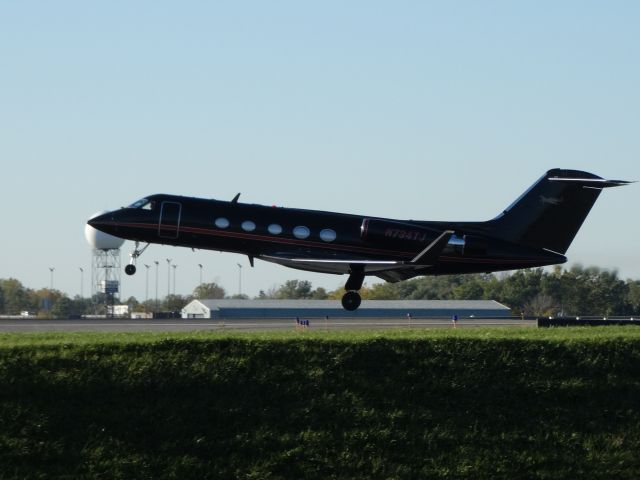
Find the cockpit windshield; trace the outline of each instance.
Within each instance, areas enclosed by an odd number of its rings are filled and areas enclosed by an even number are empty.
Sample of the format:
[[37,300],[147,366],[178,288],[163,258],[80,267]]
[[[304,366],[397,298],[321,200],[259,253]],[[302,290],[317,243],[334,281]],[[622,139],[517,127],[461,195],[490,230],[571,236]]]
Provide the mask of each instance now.
[[153,210],[155,202],[146,198],[144,198],[135,202],[128,206],[128,208],[136,209]]

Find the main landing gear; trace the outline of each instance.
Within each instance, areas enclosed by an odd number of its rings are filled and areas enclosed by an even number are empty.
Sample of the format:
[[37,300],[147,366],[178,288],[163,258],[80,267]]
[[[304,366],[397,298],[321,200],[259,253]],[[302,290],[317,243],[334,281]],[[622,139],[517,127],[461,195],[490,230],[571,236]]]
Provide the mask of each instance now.
[[134,250],[130,255],[130,262],[125,268],[125,273],[130,276],[136,274],[136,267],[135,262],[136,264],[137,259],[146,249],[150,245],[148,242],[141,250],[139,247],[140,242],[135,241],[135,246]]
[[350,274],[349,278],[346,283],[345,288],[346,292],[343,296],[341,301],[344,309],[348,311],[354,311],[361,305],[361,297],[358,292],[361,288],[365,277],[363,268],[352,268]]

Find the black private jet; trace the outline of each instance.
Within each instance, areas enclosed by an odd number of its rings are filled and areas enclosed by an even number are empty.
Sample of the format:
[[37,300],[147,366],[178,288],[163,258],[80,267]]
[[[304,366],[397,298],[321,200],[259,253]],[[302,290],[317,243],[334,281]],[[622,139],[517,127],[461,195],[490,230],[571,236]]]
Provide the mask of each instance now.
[[546,173],[511,205],[492,220],[480,222],[398,220],[321,211],[274,207],[240,203],[238,194],[231,202],[162,194],[150,195],[126,207],[89,219],[89,225],[104,232],[136,243],[125,271],[129,276],[136,272],[136,260],[151,243],[247,254],[252,266],[255,258],[302,270],[336,274],[349,274],[341,304],[348,310],[356,310],[362,301],[359,292],[366,275],[374,275],[392,283],[418,276],[501,271],[565,263],[567,259],[564,255],[603,188],[625,185],[632,182],[605,179],[583,171],[554,169]]

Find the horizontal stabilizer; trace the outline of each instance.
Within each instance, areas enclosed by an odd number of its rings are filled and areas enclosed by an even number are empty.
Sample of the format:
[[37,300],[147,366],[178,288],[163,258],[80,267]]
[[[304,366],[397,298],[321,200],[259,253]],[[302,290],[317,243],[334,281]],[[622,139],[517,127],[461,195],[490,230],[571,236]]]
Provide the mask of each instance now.
[[550,177],[549,181],[553,182],[572,183],[579,184],[586,187],[599,188],[606,188],[611,187],[624,186],[629,184],[636,183],[636,181],[614,180],[610,180],[599,178],[582,178],[560,177]]

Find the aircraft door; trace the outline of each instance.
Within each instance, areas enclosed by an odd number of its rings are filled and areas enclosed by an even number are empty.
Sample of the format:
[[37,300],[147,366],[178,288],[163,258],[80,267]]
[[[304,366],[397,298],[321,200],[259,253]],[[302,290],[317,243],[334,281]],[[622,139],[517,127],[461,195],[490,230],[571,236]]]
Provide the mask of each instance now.
[[159,236],[163,238],[174,239],[178,238],[181,215],[181,204],[176,202],[164,201],[161,205],[159,223],[159,228],[158,232]]

